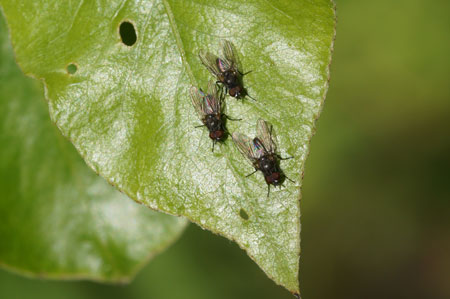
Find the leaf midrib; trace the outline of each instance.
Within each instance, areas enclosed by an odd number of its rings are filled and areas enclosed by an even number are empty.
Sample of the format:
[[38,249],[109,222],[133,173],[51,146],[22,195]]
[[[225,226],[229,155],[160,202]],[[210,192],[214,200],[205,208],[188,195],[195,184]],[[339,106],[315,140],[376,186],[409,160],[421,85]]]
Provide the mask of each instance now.
[[196,86],[197,84],[197,80],[196,80],[194,75],[186,58],[186,52],[185,54],[183,43],[181,39],[173,13],[169,3],[167,0],[162,0],[163,3],[165,8],[166,13],[168,17],[169,23],[172,30],[173,35],[174,35],[177,47],[183,64],[190,79],[192,85]]

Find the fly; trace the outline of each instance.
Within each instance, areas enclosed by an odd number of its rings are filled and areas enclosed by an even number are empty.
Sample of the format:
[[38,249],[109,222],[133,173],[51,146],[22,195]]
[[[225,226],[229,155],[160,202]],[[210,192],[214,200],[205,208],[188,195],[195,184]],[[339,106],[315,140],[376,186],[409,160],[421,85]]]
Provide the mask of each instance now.
[[252,165],[256,170],[247,176],[247,177],[255,173],[259,170],[263,173],[266,182],[268,186],[268,191],[267,196],[269,197],[271,185],[276,186],[282,185],[285,179],[293,181],[286,176],[281,169],[279,164],[280,160],[286,160],[294,157],[282,158],[277,152],[277,147],[274,136],[272,125],[261,119],[257,120],[257,136],[252,139],[235,131],[232,135],[232,139],[240,152]]
[[226,129],[226,119],[234,120],[238,120],[229,118],[223,111],[224,109],[223,93],[212,80],[208,84],[208,89],[206,95],[202,90],[195,87],[191,87],[190,92],[192,103],[199,117],[203,124],[196,127],[201,127],[206,126],[209,132],[209,137],[212,139],[213,143],[212,151],[214,151],[214,145],[218,142],[222,142],[226,139],[228,132]]
[[209,52],[201,51],[200,50],[199,57],[204,66],[217,78],[217,83],[221,83],[227,90],[230,96],[240,99],[246,96],[254,100],[256,100],[249,96],[243,86],[242,79],[245,74],[240,71],[241,67],[234,47],[231,42],[224,40],[221,45],[222,49],[222,56],[217,56]]

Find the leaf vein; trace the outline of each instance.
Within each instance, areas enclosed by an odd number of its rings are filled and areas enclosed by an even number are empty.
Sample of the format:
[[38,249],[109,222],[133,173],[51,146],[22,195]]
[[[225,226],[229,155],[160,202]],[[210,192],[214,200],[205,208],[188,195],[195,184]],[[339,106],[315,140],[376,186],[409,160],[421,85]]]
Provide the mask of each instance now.
[[185,54],[183,43],[180,36],[175,20],[173,13],[171,9],[170,5],[167,0],[162,0],[163,4],[164,4],[165,10],[169,20],[170,25],[176,41],[176,44],[180,54],[182,62],[184,65],[187,73],[190,79],[192,85],[197,85],[197,83],[192,71],[186,58],[186,52]]

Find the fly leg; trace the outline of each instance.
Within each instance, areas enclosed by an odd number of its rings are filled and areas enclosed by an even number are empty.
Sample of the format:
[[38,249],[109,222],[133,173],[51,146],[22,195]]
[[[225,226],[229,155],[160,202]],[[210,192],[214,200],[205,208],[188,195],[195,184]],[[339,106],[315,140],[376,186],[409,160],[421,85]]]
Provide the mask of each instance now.
[[249,98],[254,101],[258,101],[257,100],[249,95],[248,95],[247,91],[245,96]]
[[285,175],[283,176],[291,182],[295,184],[295,181],[294,181]]
[[223,82],[219,80],[218,79],[215,83],[217,87],[218,85],[219,89],[223,84]]
[[283,158],[283,157],[280,156],[282,155],[277,154],[277,158],[279,158],[281,160],[287,160],[295,158],[292,156]]
[[242,73],[242,72],[238,70],[238,73],[242,76],[244,76],[252,72],[252,70],[249,71],[245,73]]
[[252,175],[258,171],[256,168],[255,171],[245,176],[248,177]]
[[243,119],[234,119],[229,117],[228,115],[224,114],[222,115],[224,115],[226,119],[233,121],[240,121]]

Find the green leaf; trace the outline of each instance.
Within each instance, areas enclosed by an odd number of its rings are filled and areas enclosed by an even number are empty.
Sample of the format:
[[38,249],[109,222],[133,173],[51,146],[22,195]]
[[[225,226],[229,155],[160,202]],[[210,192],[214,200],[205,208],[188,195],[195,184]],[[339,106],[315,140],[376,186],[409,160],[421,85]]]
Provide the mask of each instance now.
[[[330,0],[222,1],[189,0],[119,1],[68,1],[30,0],[18,5],[15,1],[1,0],[9,24],[18,61],[26,73],[43,80],[46,86],[51,116],[66,137],[70,138],[86,161],[94,170],[132,198],[154,209],[177,215],[183,215],[203,227],[237,242],[274,281],[295,293],[299,292],[298,280],[300,245],[300,186],[309,143],[326,94],[335,24],[334,4]],[[228,122],[228,130],[254,136],[256,119],[262,118],[272,123],[277,134],[281,156],[295,156],[295,160],[282,161],[282,169],[295,183],[286,182],[285,186],[272,192],[267,199],[267,187],[261,173],[245,178],[253,169],[240,154],[229,139],[211,152],[211,141],[205,128],[193,128],[200,123],[191,104],[188,93],[191,84],[204,88],[212,78],[196,56],[201,48],[218,54],[220,39],[231,40],[237,48],[244,72],[253,71],[243,78],[248,91],[258,101],[227,99],[227,115],[243,121]],[[125,36],[122,41],[119,28],[123,20],[134,24],[137,39],[134,44]],[[77,65],[77,72],[68,72],[67,65]]]
[[175,240],[183,230],[186,222],[181,219],[151,211],[131,201],[90,170],[70,143],[60,133],[50,120],[42,90],[37,81],[25,77],[14,61],[6,27],[2,16],[0,16],[0,115],[0,213],[0,265],[8,269],[31,276],[55,278],[84,278],[106,281],[127,281],[147,262],[150,257],[161,251]]

